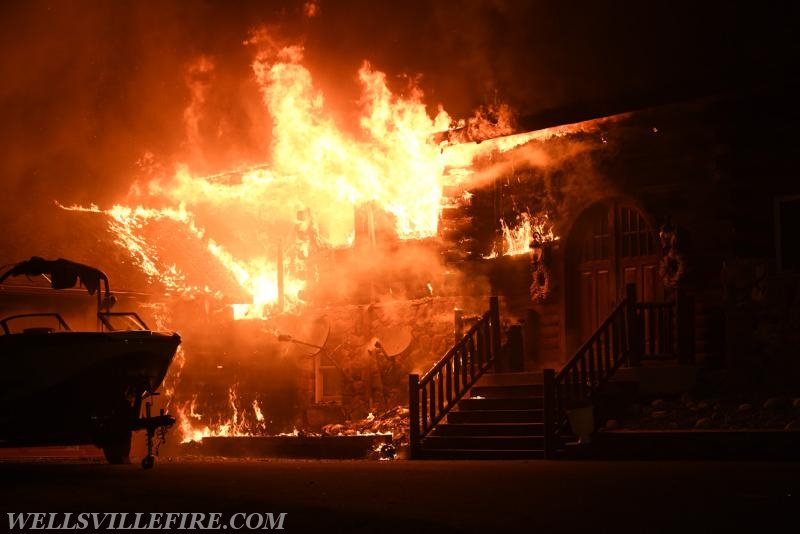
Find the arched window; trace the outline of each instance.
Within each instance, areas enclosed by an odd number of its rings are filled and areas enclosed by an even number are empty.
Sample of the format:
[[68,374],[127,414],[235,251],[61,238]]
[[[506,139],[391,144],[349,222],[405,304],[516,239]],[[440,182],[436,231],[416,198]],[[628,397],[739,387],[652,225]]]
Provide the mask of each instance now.
[[630,258],[646,256],[651,256],[656,254],[655,234],[650,226],[639,211],[630,207],[619,207],[619,217],[621,249],[620,254],[621,258]]

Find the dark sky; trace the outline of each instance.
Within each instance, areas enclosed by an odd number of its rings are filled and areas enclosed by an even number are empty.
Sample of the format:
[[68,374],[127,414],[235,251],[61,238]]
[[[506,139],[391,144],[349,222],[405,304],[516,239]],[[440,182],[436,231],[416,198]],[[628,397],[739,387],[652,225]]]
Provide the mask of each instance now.
[[[733,2],[645,1],[593,2],[522,0],[318,0],[318,16],[304,17],[304,1],[204,0],[20,0],[0,6],[0,169],[4,206],[31,206],[56,199],[66,202],[113,202],[127,190],[140,156],[148,150],[165,159],[180,151],[185,141],[181,115],[188,101],[186,69],[200,54],[212,58],[216,66],[210,99],[223,116],[231,144],[239,144],[237,157],[255,159],[268,148],[267,129],[254,106],[257,94],[250,69],[254,51],[242,44],[251,29],[265,24],[286,43],[305,43],[306,62],[334,115],[343,122],[351,121],[357,110],[356,71],[364,59],[386,73],[395,89],[405,88],[405,75],[417,77],[431,107],[441,103],[454,117],[468,117],[476,107],[495,101],[509,104],[521,117],[571,109],[613,113],[631,106],[766,83],[780,83],[795,73],[797,58],[789,47],[797,20],[794,3],[762,2],[765,6],[747,8]],[[231,154],[229,145],[208,150],[210,164]]]

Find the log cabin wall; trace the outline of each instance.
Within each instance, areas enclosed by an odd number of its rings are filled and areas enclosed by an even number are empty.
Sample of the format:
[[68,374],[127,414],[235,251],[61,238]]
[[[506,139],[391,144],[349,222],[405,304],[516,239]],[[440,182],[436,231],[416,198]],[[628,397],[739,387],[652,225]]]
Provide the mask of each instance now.
[[[540,368],[565,361],[576,340],[570,340],[568,295],[570,260],[565,246],[579,217],[594,204],[622,201],[642,213],[655,234],[658,255],[673,251],[672,270],[661,270],[665,298],[672,298],[678,289],[694,298],[696,361],[704,365],[742,369],[742,374],[765,373],[766,366],[794,369],[790,336],[798,314],[797,267],[778,265],[776,239],[783,239],[789,264],[795,253],[789,238],[776,235],[776,228],[783,225],[785,234],[791,232],[792,200],[800,197],[794,153],[799,143],[790,91],[771,88],[663,106],[629,113],[571,135],[536,142],[501,157],[514,159],[513,170],[493,184],[474,190],[470,217],[483,222],[470,241],[477,254],[485,254],[490,247],[487,236],[497,235],[497,224],[486,223],[502,215],[508,221],[521,211],[549,213],[561,238],[548,251],[549,292],[547,298],[533,302],[522,283],[524,258],[512,269],[513,260],[499,257],[489,271],[493,289],[507,297],[511,319],[522,322],[528,339],[525,368]],[[522,152],[532,146],[547,156],[531,166]],[[672,238],[662,243],[657,232],[663,230]],[[783,220],[775,210],[780,201],[784,207]]]

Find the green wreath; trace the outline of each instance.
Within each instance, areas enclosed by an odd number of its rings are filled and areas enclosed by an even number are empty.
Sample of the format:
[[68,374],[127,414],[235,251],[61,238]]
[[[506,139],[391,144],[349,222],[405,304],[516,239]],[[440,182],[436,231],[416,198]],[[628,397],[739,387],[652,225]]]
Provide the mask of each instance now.
[[671,250],[662,257],[659,266],[659,273],[665,288],[673,289],[677,287],[685,273],[685,263],[681,254]]

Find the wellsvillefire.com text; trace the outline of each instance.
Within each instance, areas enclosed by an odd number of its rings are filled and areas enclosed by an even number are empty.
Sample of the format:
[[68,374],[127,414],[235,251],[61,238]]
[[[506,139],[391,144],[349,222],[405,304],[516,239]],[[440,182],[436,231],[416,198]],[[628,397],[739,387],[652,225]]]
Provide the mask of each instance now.
[[8,513],[9,528],[22,530],[55,529],[98,529],[117,530],[174,529],[224,529],[243,530],[284,529],[287,513],[203,513],[86,513]]

